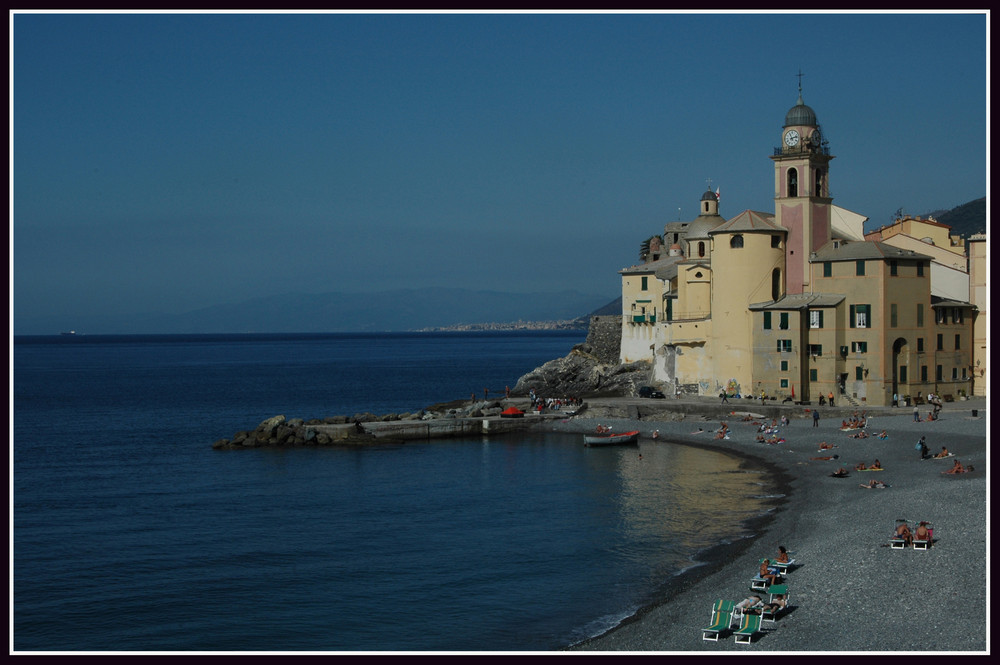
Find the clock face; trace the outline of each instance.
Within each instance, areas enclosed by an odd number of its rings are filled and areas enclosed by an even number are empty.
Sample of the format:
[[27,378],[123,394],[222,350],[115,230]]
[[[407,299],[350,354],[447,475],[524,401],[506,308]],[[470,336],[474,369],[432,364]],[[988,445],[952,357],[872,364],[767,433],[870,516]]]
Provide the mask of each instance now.
[[785,133],[784,140],[785,144],[789,147],[793,147],[799,144],[799,135],[796,130],[792,129]]
[[819,145],[822,139],[821,135],[820,130],[816,129],[812,133],[810,137],[811,141],[814,145]]

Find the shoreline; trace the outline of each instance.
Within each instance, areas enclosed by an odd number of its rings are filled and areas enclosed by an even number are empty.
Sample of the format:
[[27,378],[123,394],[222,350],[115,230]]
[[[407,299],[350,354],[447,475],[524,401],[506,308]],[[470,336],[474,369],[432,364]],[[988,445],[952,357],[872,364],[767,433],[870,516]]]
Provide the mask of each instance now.
[[[661,431],[657,445],[690,445],[733,455],[767,471],[782,497],[774,510],[746,522],[753,536],[709,549],[705,554],[706,563],[685,571],[666,585],[663,597],[637,611],[606,632],[561,648],[565,651],[605,652],[774,651],[906,652],[926,651],[983,652],[988,649],[988,470],[986,400],[947,405],[937,422],[914,422],[909,409],[870,408],[872,437],[857,440],[840,430],[839,419],[821,418],[818,428],[800,414],[780,431],[787,442],[771,445],[755,442],[756,427],[730,419],[730,440],[712,440],[719,423],[700,416],[667,421],[580,417],[546,424],[558,431],[589,432],[599,421],[617,428],[640,429],[647,443],[653,429]],[[773,624],[766,624],[751,645],[737,644],[727,633],[717,642],[704,641],[701,636],[715,599],[741,600],[750,595],[749,582],[761,558],[773,556],[781,544],[793,552],[798,565],[787,574],[790,608]],[[889,550],[888,538],[896,518],[930,521],[935,527],[935,544],[929,552]],[[872,462],[877,456],[887,471],[878,475],[890,488],[866,490],[857,487],[874,475],[852,471],[856,462]],[[957,455],[946,460],[920,460],[913,443],[924,434],[933,455],[944,444]],[[976,466],[972,473],[954,475],[942,474],[955,460]],[[851,472],[846,480],[828,477],[840,465]],[[822,440],[838,447],[824,454],[817,450]],[[819,461],[808,458],[838,453],[839,460]],[[873,436],[885,428],[890,438],[881,440]],[[691,434],[692,426],[704,428],[704,434]],[[966,415],[978,407],[978,418]]]

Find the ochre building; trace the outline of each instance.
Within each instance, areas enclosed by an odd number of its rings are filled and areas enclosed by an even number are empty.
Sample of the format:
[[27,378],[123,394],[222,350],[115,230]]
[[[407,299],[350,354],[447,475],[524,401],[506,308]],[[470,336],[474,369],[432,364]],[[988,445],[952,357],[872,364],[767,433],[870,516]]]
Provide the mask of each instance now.
[[801,90],[798,102],[788,111],[773,155],[775,212],[744,211],[727,220],[719,214],[719,197],[709,189],[699,200],[699,215],[691,222],[673,222],[643,245],[641,264],[622,270],[623,325],[620,361],[652,361],[652,378],[670,394],[766,396],[780,400],[811,401],[833,394],[836,403],[862,406],[919,403],[932,393],[949,400],[983,392],[985,384],[985,264],[985,241],[973,243],[972,268],[962,241],[936,221],[908,218],[866,235],[862,227],[867,218],[834,205],[830,192],[832,154],[813,110],[802,102]]

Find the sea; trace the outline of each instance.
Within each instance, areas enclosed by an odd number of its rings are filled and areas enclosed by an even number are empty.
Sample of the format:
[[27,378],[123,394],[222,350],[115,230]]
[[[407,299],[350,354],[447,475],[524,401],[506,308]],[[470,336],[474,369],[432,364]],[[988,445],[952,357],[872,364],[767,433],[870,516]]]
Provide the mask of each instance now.
[[188,335],[86,335],[14,336],[11,340],[11,649],[15,652],[254,652],[536,652],[557,650],[605,632],[646,606],[668,599],[680,576],[707,564],[706,552],[753,535],[749,523],[772,506],[769,476],[727,455],[661,440],[610,448],[585,448],[580,434],[546,431],[353,447],[216,450],[211,444],[278,414],[302,418],[414,412],[439,402],[502,395],[520,376],[566,353],[586,336],[580,331],[534,332]]

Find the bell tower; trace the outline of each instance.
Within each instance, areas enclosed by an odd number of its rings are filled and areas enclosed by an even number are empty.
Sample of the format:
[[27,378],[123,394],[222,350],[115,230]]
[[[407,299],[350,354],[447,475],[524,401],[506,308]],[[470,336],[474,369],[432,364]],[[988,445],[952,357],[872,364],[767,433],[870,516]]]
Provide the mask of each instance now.
[[786,293],[790,295],[809,291],[809,255],[831,240],[831,214],[832,198],[829,191],[829,162],[833,159],[813,110],[802,101],[801,72],[799,78],[799,94],[797,103],[787,112],[782,130],[780,147],[774,149],[775,189],[775,222],[788,230],[786,249]]

